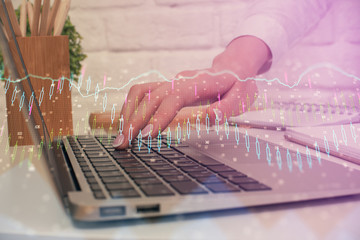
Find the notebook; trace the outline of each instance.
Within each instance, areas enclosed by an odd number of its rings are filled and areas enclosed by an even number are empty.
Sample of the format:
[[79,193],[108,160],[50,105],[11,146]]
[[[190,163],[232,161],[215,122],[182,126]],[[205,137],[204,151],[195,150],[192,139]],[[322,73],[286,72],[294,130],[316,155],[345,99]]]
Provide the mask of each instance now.
[[327,125],[346,124],[360,122],[360,108],[357,106],[351,107],[347,107],[343,105],[336,105],[312,103],[300,103],[276,102],[264,109],[256,111],[248,111],[241,115],[229,118],[229,122],[245,125],[258,128],[273,129],[281,129],[283,130],[289,127],[323,126]]
[[287,128],[285,134],[286,139],[296,143],[310,147],[316,150],[319,155],[321,151],[324,154],[335,156],[352,162],[360,165],[360,124],[351,124],[345,124],[329,126],[305,127]]

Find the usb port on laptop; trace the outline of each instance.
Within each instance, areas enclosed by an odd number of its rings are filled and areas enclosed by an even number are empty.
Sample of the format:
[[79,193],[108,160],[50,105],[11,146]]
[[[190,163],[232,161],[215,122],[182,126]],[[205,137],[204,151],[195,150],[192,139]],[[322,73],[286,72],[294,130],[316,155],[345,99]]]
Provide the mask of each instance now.
[[152,205],[147,205],[137,206],[136,211],[138,213],[156,213],[160,212],[160,205],[158,204],[154,204]]

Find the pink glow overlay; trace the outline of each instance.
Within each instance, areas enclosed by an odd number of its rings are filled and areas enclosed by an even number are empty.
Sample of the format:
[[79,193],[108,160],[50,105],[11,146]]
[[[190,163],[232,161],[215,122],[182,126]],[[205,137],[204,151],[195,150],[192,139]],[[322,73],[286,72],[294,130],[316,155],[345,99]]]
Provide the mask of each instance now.
[[59,77],[58,81],[57,90],[61,89],[60,88],[61,80]]
[[30,116],[32,112],[33,104],[32,104],[30,108],[29,115]]

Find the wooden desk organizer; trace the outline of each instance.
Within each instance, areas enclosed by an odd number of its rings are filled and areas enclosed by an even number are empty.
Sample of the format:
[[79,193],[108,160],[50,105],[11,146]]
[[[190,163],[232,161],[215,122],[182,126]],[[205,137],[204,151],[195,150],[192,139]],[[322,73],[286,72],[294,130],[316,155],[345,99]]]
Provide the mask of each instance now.
[[[18,43],[28,72],[30,76],[39,76],[40,78],[35,77],[31,77],[30,80],[33,86],[35,95],[38,100],[42,89],[44,89],[43,99],[41,105],[41,110],[47,127],[52,136],[67,135],[73,135],[73,130],[71,93],[68,81],[65,79],[62,91],[58,88],[58,81],[46,80],[41,78],[50,78],[56,80],[64,77],[70,79],[69,41],[67,36],[42,36],[40,37],[21,37],[17,38]],[[33,145],[32,140],[19,107],[22,92],[17,93],[15,101],[12,104],[12,98],[15,86],[11,83],[6,94],[7,117],[10,146],[20,145]],[[9,44],[17,68],[21,78],[26,77],[19,59],[14,41],[10,41]],[[43,137],[40,117],[33,105],[32,113],[34,117],[40,133]],[[29,101],[32,93],[25,79],[24,82],[25,95]],[[50,90],[53,83],[53,93],[50,100]],[[24,104],[23,107],[29,107]]]

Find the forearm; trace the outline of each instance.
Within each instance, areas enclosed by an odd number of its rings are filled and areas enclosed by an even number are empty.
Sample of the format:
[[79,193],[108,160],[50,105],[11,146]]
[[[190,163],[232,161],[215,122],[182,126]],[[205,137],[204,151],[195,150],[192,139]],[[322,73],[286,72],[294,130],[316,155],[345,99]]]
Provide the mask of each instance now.
[[255,36],[264,41],[268,45],[271,50],[272,56],[272,61],[275,62],[298,40],[302,38],[313,26],[317,24],[322,17],[326,14],[333,0],[288,0],[284,1],[270,0],[257,0],[247,12],[244,18],[242,18],[238,28],[234,32],[235,36],[244,36],[248,35]]
[[243,36],[235,39],[227,46],[225,50],[214,59],[212,69],[215,71],[229,70],[235,73],[240,75],[251,76],[255,76],[264,64],[271,60],[271,53],[267,45],[261,40],[253,36]]

